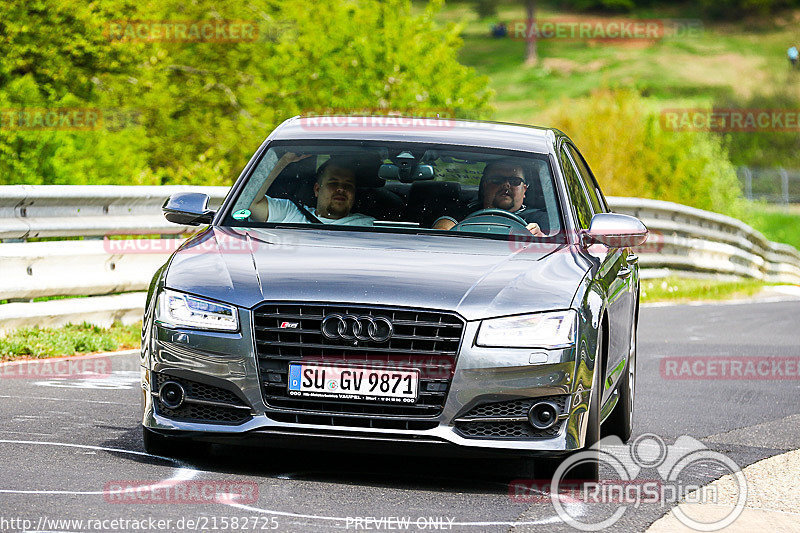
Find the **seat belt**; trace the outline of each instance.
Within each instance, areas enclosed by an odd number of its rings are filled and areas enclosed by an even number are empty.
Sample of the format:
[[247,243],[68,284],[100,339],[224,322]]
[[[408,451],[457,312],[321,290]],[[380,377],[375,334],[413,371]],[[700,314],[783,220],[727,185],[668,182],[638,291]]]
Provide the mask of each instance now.
[[305,206],[304,206],[299,202],[295,200],[291,200],[292,202],[298,209],[310,222],[320,224],[324,223],[307,210]]

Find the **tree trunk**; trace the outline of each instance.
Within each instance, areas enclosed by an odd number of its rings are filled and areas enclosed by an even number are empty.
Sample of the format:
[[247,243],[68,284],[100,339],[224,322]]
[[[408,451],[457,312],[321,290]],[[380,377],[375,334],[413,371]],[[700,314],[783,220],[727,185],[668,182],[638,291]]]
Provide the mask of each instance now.
[[526,11],[527,15],[526,26],[526,46],[525,65],[530,66],[535,65],[538,61],[536,29],[535,25],[536,21],[536,0],[526,0]]

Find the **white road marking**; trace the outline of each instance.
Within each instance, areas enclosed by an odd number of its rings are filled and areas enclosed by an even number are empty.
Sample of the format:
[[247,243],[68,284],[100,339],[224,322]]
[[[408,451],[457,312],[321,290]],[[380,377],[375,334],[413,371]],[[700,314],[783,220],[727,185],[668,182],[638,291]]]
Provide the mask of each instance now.
[[[180,467],[172,477],[146,487],[129,488],[119,491],[72,491],[50,490],[26,490],[0,489],[0,493],[36,495],[98,495],[123,493],[144,488],[151,489],[174,485],[179,482],[191,480],[199,474],[198,470],[186,467]],[[56,446],[97,451],[107,451],[149,457],[156,457],[180,464],[177,460],[165,457],[156,456],[143,452],[99,446],[45,441],[10,440],[0,439],[0,444],[16,444]]]
[[26,431],[18,431],[4,430],[0,430],[0,433],[5,433],[19,435],[24,435],[28,436],[32,435],[49,436],[55,435],[52,433],[37,433]]
[[60,401],[58,402],[66,401],[70,402],[93,403],[113,405],[129,406],[131,403],[115,402],[70,398],[41,397],[37,396],[22,396],[4,395],[0,395],[0,398],[12,399],[33,400]]
[[[154,456],[143,452],[99,446],[43,441],[6,440],[0,438],[0,444],[16,444],[43,445],[69,447],[90,450],[115,452],[148,457],[157,457],[181,464],[177,460],[159,456]],[[220,503],[242,510],[287,517],[340,522],[345,522],[353,518],[302,514],[258,508],[229,501],[223,499]],[[473,522],[452,522],[451,525],[484,527],[489,526],[510,526],[541,525],[561,523],[559,516],[552,516],[533,521],[495,521]],[[93,495],[114,494],[142,489],[138,487],[133,489],[129,488],[121,491],[110,492],[102,491],[77,491],[0,489],[0,493],[35,495]],[[179,482],[190,480],[203,471],[192,468],[180,467],[173,476],[148,487],[155,488],[173,485]],[[572,516],[584,515],[585,506],[580,504]]]
[[[296,518],[342,522],[352,521],[352,517],[339,517],[319,515],[312,515],[279,511],[260,508],[232,502],[221,502],[227,505],[244,511]],[[532,521],[493,521],[471,522],[453,522],[449,525],[458,526],[476,526],[480,527],[493,526],[506,526],[510,527],[515,526],[540,525],[563,523],[559,517],[556,515]],[[578,512],[570,515],[575,516],[584,515],[586,506],[583,503],[573,508]]]
[[37,386],[41,386],[63,388],[86,389],[109,390],[130,390],[136,388],[139,384],[141,379],[141,375],[139,371],[113,371],[111,376],[99,378],[77,379],[53,379],[45,381],[34,382],[33,384]]

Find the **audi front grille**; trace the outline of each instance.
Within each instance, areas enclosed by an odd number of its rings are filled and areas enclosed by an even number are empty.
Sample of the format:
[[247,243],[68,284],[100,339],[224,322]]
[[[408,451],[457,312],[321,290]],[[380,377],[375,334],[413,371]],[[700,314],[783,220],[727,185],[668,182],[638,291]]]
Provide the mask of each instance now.
[[[349,305],[264,303],[254,311],[255,339],[263,397],[267,405],[275,410],[266,414],[276,420],[327,425],[416,429],[422,425],[401,423],[402,420],[432,418],[441,413],[449,390],[464,329],[464,321],[455,314],[424,310]],[[287,392],[289,362],[321,362],[339,365],[368,366],[379,368],[414,368],[420,371],[419,394],[417,402],[412,405],[331,399],[290,397]],[[338,328],[340,317],[348,317],[349,327]],[[385,324],[391,322],[391,333],[387,340]],[[323,335],[323,319],[332,316],[328,321]],[[287,418],[289,412],[298,415]],[[374,322],[379,327],[370,327]]]

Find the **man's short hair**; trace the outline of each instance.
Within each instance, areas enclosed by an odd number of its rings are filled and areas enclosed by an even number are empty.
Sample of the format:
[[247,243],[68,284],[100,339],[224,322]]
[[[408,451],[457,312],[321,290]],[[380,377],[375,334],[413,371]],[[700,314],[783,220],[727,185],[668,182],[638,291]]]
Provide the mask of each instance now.
[[503,159],[492,160],[486,163],[482,173],[481,181],[484,181],[489,170],[492,168],[500,166],[513,167],[520,167],[522,171],[524,181],[526,184],[530,181],[528,177],[529,173],[526,163],[515,158],[501,158]]
[[316,182],[321,185],[323,176],[328,168],[333,167],[343,168],[352,172],[354,178],[357,182],[357,174],[358,162],[351,157],[335,156],[325,161],[317,170],[316,175]]
[[501,158],[487,162],[482,172],[482,176],[479,184],[478,195],[478,200],[482,205],[484,197],[484,190],[487,172],[492,168],[499,166],[513,166],[521,168],[524,182],[526,185],[530,183],[530,172],[529,165],[517,158]]

